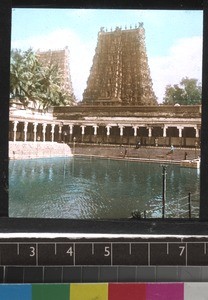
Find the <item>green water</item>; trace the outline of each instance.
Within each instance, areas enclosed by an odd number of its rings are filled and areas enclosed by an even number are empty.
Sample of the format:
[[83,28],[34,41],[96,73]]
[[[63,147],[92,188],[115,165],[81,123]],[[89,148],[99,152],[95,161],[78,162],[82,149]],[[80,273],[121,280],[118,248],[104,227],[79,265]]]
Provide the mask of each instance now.
[[[9,216],[14,217],[69,218],[78,219],[117,218],[129,218],[133,210],[147,211],[147,217],[161,217],[162,191],[162,166],[159,164],[132,162],[126,160],[120,161],[105,159],[69,157],[71,158],[56,158],[10,161],[9,166]],[[166,217],[188,217],[187,206],[188,193],[190,192],[192,201],[196,209],[193,208],[193,216],[197,216],[197,211],[199,196],[199,170],[188,168],[182,168],[178,166],[170,165],[167,168],[167,190]]]

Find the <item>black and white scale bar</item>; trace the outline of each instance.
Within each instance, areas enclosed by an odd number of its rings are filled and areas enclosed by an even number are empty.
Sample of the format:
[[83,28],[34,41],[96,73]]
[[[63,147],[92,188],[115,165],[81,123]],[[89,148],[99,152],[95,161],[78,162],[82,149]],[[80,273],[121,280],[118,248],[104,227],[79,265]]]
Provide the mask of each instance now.
[[208,266],[208,242],[183,242],[175,241],[177,242],[145,241],[139,242],[109,242],[89,241],[83,242],[79,241],[75,242],[49,242],[45,241],[41,242],[0,242],[0,266],[203,266]]

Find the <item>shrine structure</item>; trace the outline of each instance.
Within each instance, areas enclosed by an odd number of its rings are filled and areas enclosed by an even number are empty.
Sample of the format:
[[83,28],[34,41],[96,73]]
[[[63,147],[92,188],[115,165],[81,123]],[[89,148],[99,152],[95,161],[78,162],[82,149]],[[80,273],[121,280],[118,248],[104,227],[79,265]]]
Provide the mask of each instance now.
[[67,93],[69,95],[75,100],[72,84],[71,77],[69,61],[69,51],[68,47],[63,48],[65,49],[54,50],[42,51],[37,51],[36,54],[38,58],[38,59],[43,65],[47,66],[51,64],[58,67],[58,71],[60,72],[60,75],[62,87]]
[[104,31],[103,26],[98,34],[98,39],[92,66],[87,83],[87,87],[83,94],[83,104],[90,105],[106,105],[111,106],[120,105],[118,106],[127,105],[139,106],[142,105],[157,105],[156,97],[153,90],[145,44],[145,31],[143,27],[143,23],[139,23],[139,25],[129,29],[122,30],[122,28],[118,27],[113,31]]

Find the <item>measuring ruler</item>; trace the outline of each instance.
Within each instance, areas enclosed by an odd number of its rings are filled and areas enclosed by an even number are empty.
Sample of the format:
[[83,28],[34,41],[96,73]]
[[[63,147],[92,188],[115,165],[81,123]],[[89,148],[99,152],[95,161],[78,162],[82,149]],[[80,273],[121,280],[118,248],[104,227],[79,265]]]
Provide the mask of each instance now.
[[147,238],[140,237],[132,239],[126,238],[88,238],[76,239],[66,238],[42,239],[40,238],[0,239],[0,266],[208,266],[208,238]]

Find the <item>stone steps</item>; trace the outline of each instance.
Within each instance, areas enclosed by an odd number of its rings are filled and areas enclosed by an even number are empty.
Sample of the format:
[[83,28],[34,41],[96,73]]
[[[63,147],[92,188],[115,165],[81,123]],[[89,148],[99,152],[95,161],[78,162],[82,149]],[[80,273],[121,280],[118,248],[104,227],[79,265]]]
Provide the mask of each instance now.
[[163,161],[169,160],[180,161],[185,159],[185,155],[187,160],[192,160],[196,158],[200,155],[200,149],[182,148],[175,148],[173,152],[174,153],[170,153],[170,148],[166,147],[140,147],[138,150],[134,147],[108,146],[88,145],[76,145],[75,150],[75,155],[89,155],[107,157],[112,157],[123,158],[123,157],[136,159],[157,160],[165,160]]

